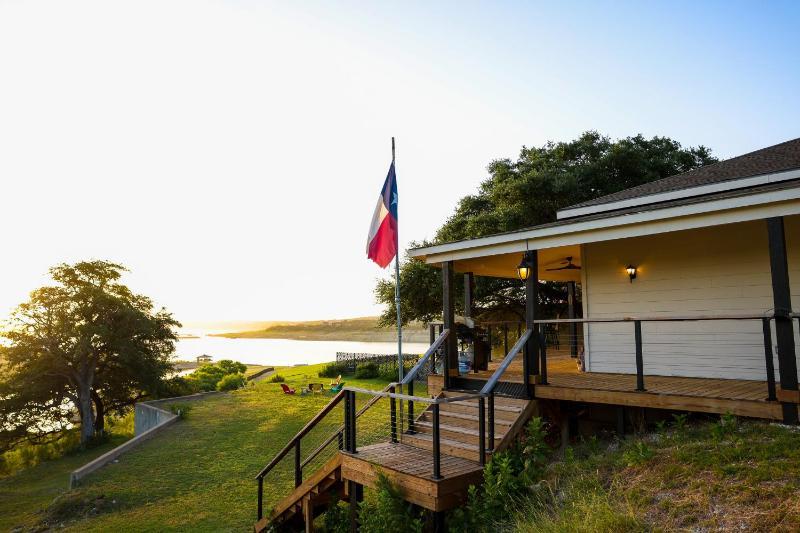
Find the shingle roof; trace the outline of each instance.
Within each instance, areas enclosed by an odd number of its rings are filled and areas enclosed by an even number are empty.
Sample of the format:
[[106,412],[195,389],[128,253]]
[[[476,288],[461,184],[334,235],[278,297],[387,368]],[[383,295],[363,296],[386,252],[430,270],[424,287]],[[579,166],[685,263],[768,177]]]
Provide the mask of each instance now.
[[712,164],[690,171],[651,182],[568,207],[565,210],[599,205],[625,200],[732,180],[800,168],[800,138],[792,140],[723,161]]

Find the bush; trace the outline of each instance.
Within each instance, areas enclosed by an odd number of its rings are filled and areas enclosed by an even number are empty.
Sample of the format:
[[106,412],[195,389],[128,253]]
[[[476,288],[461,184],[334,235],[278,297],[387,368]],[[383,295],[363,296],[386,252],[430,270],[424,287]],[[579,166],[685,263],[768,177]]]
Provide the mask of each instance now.
[[187,379],[196,383],[196,387],[201,391],[211,391],[216,390],[216,387],[219,382],[227,373],[219,366],[212,364],[208,364],[200,367],[187,377]]
[[245,364],[231,360],[221,360],[215,364],[223,370],[225,374],[243,374],[247,371],[247,367]]
[[268,381],[270,383],[283,383],[286,381],[284,376],[283,378],[283,376],[279,374],[275,374],[275,375],[271,377]]
[[423,523],[419,511],[415,510],[413,505],[405,501],[401,493],[388,479],[384,474],[379,472],[375,490],[360,504],[359,515],[361,522],[360,532],[369,533],[422,533]]
[[219,391],[229,391],[236,390],[244,386],[245,382],[245,378],[243,374],[239,373],[234,374],[227,374],[217,383],[216,388]]
[[[379,374],[379,378],[386,381],[392,382],[397,381],[398,377],[397,368],[397,364],[393,365],[384,365],[380,367]],[[413,367],[413,365],[404,365],[404,376],[408,374]]]
[[355,377],[358,379],[369,379],[376,378],[380,375],[378,364],[371,362],[359,364],[356,368],[355,373]]
[[175,376],[163,382],[158,392],[157,396],[160,398],[167,398],[183,396],[194,394],[200,392],[200,385],[199,381],[189,378],[181,376]]
[[318,374],[319,377],[335,378],[342,374],[348,374],[348,368],[346,364],[342,362],[331,362],[326,365]]

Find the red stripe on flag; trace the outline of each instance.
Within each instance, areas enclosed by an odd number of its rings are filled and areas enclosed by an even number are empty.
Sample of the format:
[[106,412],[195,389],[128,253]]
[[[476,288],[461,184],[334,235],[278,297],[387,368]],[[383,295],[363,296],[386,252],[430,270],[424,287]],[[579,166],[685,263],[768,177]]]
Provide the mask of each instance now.
[[378,264],[381,268],[385,268],[396,255],[398,246],[397,241],[398,232],[397,229],[397,222],[389,213],[384,219],[369,246],[368,257]]

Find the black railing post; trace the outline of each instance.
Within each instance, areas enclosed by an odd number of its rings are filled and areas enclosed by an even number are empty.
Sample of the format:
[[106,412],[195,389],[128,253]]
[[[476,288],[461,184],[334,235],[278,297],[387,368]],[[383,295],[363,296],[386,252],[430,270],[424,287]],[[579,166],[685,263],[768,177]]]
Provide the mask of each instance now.
[[433,419],[432,438],[433,468],[433,479],[437,480],[442,478],[440,470],[440,438],[439,415],[439,403],[433,403],[432,408]]
[[357,442],[356,435],[357,437],[356,422],[356,395],[354,391],[350,391],[350,395],[351,399],[350,404],[350,420],[351,436],[350,440],[351,448],[351,453],[357,453]]
[[504,337],[503,344],[504,349],[503,350],[504,355],[508,353],[508,324],[504,322],[503,327],[503,333]]
[[257,516],[257,520],[261,520],[263,516],[263,477],[258,477],[258,493]]
[[350,402],[350,391],[346,390],[345,391],[343,399],[344,427],[343,433],[344,433],[343,439],[344,441],[344,450],[349,453],[351,449],[350,442],[351,431],[350,424],[350,410],[349,406]]
[[768,393],[767,401],[773,401],[777,400],[776,391],[773,356],[770,318],[763,318],[762,321],[764,341],[764,345],[766,372]]
[[546,348],[546,338],[543,332],[539,334],[540,348],[540,356],[541,364],[540,373],[541,385],[547,385],[547,371]]
[[301,454],[300,440],[298,440],[295,446],[294,460],[295,478],[295,487],[301,486],[302,482]]
[[490,392],[488,396],[488,450],[491,454],[494,450],[494,436],[495,432],[494,423],[494,392]]
[[[412,400],[408,400],[407,403],[408,407],[407,411],[408,421],[408,433],[412,434],[415,432],[414,423],[414,403]],[[408,395],[413,397],[414,391],[414,385],[412,379],[408,384]]]
[[482,395],[478,400],[479,406],[478,420],[479,428],[479,461],[481,465],[485,464],[486,449],[485,420],[485,399]]
[[[491,362],[492,360],[492,349],[493,345],[492,340],[492,327],[489,323],[489,325],[487,325],[487,342],[489,346],[488,361]],[[475,370],[477,373],[477,366]]]
[[390,417],[391,439],[392,444],[398,442],[397,435],[397,427],[396,404],[396,398],[393,396],[395,392],[395,387],[393,386],[389,388],[389,391],[392,396],[390,396]]
[[636,391],[645,391],[644,383],[643,370],[642,338],[641,321],[639,320],[634,321],[635,327],[635,339],[636,361],[637,382]]

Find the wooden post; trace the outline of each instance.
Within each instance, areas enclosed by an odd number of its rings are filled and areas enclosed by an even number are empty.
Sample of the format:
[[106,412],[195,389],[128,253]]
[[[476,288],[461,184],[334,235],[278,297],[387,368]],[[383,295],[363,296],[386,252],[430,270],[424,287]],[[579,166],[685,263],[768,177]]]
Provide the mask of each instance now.
[[[397,422],[396,403],[396,399],[394,396],[390,396],[390,420],[391,442],[396,443],[398,442],[397,435]],[[394,394],[396,390],[394,386],[389,388],[390,394]]]
[[773,356],[771,332],[770,318],[763,318],[762,323],[764,346],[766,371],[768,394],[767,401],[776,401],[776,391]]
[[432,426],[432,442],[433,464],[433,473],[432,477],[435,481],[441,479],[440,460],[441,456],[440,451],[440,418],[439,403],[433,403],[432,408],[432,415],[433,421]]
[[301,455],[300,440],[298,440],[295,446],[294,460],[295,478],[295,487],[299,487],[302,483],[302,478]]
[[479,461],[481,465],[485,464],[486,449],[485,422],[485,414],[486,408],[485,403],[485,399],[482,395],[479,399],[479,410],[478,414],[479,436]]
[[[775,217],[767,219],[770,264],[772,284],[780,382],[782,391],[798,391],[797,367],[792,319],[790,315],[792,311],[789,280],[788,265],[783,217]],[[798,424],[798,404],[794,401],[782,402],[783,422],[787,424]]]
[[642,334],[641,321],[637,320],[634,322],[635,344],[635,356],[637,379],[636,391],[645,391],[644,383],[643,370]]
[[473,297],[474,281],[474,275],[471,271],[464,274],[464,318],[471,318],[472,316]]
[[258,491],[257,514],[257,520],[260,521],[263,516],[263,477],[258,477]]
[[533,331],[525,344],[524,349],[523,369],[524,375],[524,383],[528,397],[532,397],[532,389],[530,381],[530,375],[539,376],[539,350],[538,352],[539,341],[538,334],[539,326],[534,322],[538,314],[538,250],[525,251],[525,258],[530,270],[528,278],[525,282],[526,304],[525,315],[526,329]]
[[[573,280],[567,283],[568,293],[568,319],[575,319],[576,315],[575,310],[576,284]],[[578,353],[577,346],[577,323],[571,322],[568,327],[570,346],[570,354],[572,358],[576,358]]]
[[489,323],[489,325],[487,325],[487,341],[489,345],[488,362],[492,362],[492,350],[493,346],[492,333],[492,327]]
[[442,263],[443,286],[443,327],[450,332],[446,339],[445,346],[444,386],[445,390],[450,389],[451,377],[459,375],[457,337],[455,329],[454,288],[454,269],[452,261],[446,261]]

